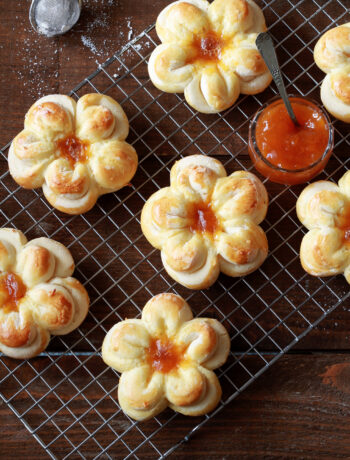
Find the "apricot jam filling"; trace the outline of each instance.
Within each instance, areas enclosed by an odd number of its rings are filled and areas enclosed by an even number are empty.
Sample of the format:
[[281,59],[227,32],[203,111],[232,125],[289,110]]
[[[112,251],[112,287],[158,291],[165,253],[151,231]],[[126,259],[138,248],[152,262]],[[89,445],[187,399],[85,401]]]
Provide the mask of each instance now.
[[212,234],[218,229],[219,225],[217,218],[215,214],[208,203],[195,203],[190,210],[190,230],[194,233],[203,233]]
[[215,32],[212,31],[204,36],[196,36],[191,46],[194,51],[194,55],[186,63],[192,63],[196,61],[217,62],[221,57],[222,50],[225,44],[224,39]]
[[60,157],[66,158],[72,166],[79,162],[83,163],[87,161],[87,157],[89,144],[87,141],[83,141],[74,135],[69,135],[64,138],[60,139],[56,142],[59,151]]
[[21,278],[13,272],[8,272],[0,275],[0,308],[6,313],[18,311],[19,301],[25,296],[27,289]]
[[350,245],[350,206],[347,206],[347,207],[344,213],[339,216],[338,215],[337,223],[337,227],[342,231],[344,236],[343,236],[345,243]]
[[183,358],[183,353],[179,346],[172,342],[168,338],[164,337],[165,338],[152,338],[150,344],[149,348],[147,350],[147,361],[154,371],[157,371],[165,374],[170,372],[174,369],[178,367]]

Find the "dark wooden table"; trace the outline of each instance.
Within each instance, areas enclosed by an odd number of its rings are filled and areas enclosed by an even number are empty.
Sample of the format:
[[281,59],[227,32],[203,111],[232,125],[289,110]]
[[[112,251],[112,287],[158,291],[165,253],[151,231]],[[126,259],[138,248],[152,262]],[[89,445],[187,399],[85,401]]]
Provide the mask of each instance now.
[[[350,458],[350,332],[349,305],[343,304],[307,336],[293,352],[287,354],[194,436],[190,443],[183,444],[171,458],[210,458]],[[125,43],[154,21],[157,12],[169,2],[165,0],[85,0],[82,17],[73,31],[60,38],[48,39],[33,32],[28,21],[29,0],[0,0],[0,109],[0,144],[5,145],[22,127],[24,113],[39,96],[53,92],[66,93]],[[2,405],[0,409],[0,458],[48,458],[46,453],[6,406]],[[327,8],[332,8],[328,1],[318,0],[319,4],[327,4]],[[288,4],[287,0],[281,0],[279,4]]]

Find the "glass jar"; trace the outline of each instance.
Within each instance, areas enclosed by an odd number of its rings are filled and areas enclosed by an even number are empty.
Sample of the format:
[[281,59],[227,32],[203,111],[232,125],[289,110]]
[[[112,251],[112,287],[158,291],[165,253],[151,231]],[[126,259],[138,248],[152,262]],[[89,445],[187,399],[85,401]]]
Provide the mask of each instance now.
[[293,109],[301,127],[295,127],[286,110],[281,97],[276,97],[266,103],[257,111],[250,124],[248,147],[249,154],[256,169],[267,178],[274,182],[292,185],[307,182],[321,172],[325,167],[333,151],[334,139],[334,130],[327,113],[318,103],[310,99],[297,96],[289,96]]

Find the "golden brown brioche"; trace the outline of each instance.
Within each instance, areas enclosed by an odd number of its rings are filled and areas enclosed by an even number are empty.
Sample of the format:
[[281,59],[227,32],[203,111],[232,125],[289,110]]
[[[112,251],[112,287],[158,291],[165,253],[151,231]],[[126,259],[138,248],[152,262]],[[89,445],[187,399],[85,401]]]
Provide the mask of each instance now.
[[183,414],[195,416],[202,415],[214,409],[220,400],[222,392],[220,384],[213,370],[226,363],[230,348],[230,340],[227,331],[219,321],[209,318],[198,318],[194,319],[190,307],[182,297],[172,294],[164,293],[156,296],[147,302],[143,310],[141,319],[130,319],[117,323],[107,334],[102,345],[102,357],[106,364],[122,373],[119,383],[118,397],[122,410],[133,419],[146,420],[155,416],[169,406],[174,410]]
[[350,282],[350,170],[339,181],[338,185],[328,181],[318,181],[307,186],[303,191],[297,201],[297,215],[302,224],[306,226],[309,231],[303,238],[300,250],[300,257],[303,268],[311,275],[320,276],[329,276],[343,273],[349,284]]
[[324,105],[330,113],[339,119],[350,124],[350,22],[331,29],[323,34],[316,44],[314,51],[314,58],[318,67],[327,74],[321,86],[321,98]]
[[53,207],[68,214],[80,214],[92,209],[100,195],[118,190],[130,182],[136,171],[138,160],[136,152],[132,146],[125,141],[129,128],[128,120],[121,106],[109,96],[94,93],[85,95],[76,102],[70,97],[63,95],[49,95],[38,100],[29,110],[25,118],[25,129],[17,135],[11,145],[8,158],[10,174],[19,185],[30,189],[42,187],[45,196]]
[[153,52],[150,58],[148,67],[150,78],[155,86],[166,93],[183,92],[189,105],[203,113],[214,113],[222,111],[232,106],[240,94],[255,94],[264,90],[270,83],[272,78],[254,43],[258,33],[267,30],[262,10],[251,0],[215,0],[211,4],[206,0],[187,0],[171,3],[159,14],[156,24],[156,31],[162,43]]
[[171,187],[162,188],[151,196],[144,205],[141,216],[141,227],[146,238],[154,247],[160,250],[164,266],[169,275],[179,283],[191,289],[204,289],[213,284],[221,271],[232,277],[242,276],[252,272],[260,266],[267,256],[268,246],[266,235],[258,224],[265,218],[268,205],[268,197],[264,185],[254,174],[244,171],[236,171],[227,177],[223,165],[216,159],[202,155],[191,155],[175,163],[171,170]]
[[0,351],[10,357],[23,359],[36,356],[46,348],[50,338],[50,334],[59,335],[67,334],[79,326],[87,314],[89,306],[89,298],[85,289],[77,279],[71,277],[74,270],[74,262],[70,253],[64,245],[53,240],[43,237],[28,241],[21,231],[9,228],[1,228],[0,233]]

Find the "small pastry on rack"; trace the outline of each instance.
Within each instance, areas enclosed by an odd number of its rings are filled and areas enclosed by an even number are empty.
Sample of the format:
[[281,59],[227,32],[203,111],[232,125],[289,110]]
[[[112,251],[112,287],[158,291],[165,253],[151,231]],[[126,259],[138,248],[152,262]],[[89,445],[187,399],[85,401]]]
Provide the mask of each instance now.
[[267,29],[262,11],[252,0],[214,0],[211,4],[206,0],[187,0],[171,3],[159,15],[156,22],[156,31],[162,43],[154,50],[150,58],[148,68],[150,77],[154,85],[160,90],[171,93],[184,93],[187,103],[201,113],[217,113],[232,106],[240,94],[256,94],[261,92],[271,83],[272,77],[255,45],[256,36]]
[[10,357],[22,359],[34,357],[44,350],[47,346],[51,335],[60,335],[67,334],[77,328],[86,317],[89,306],[89,298],[85,289],[77,279],[71,277],[74,270],[74,262],[69,251],[64,245],[48,238],[43,237],[28,241],[21,231],[10,228],[1,228],[0,233],[0,351]]
[[297,200],[297,214],[300,221],[309,230],[302,240],[300,251],[300,257],[303,268],[310,274],[316,276],[329,276],[343,273],[346,279],[350,284],[350,170],[343,175],[338,184],[328,181],[318,181],[307,186]]
[[264,262],[268,252],[268,243],[265,233],[258,224],[264,220],[267,211],[268,197],[264,185],[254,174],[244,171],[236,171],[227,177],[225,169],[219,160],[202,155],[192,155],[177,161],[171,169],[170,186],[161,189],[152,195],[145,204],[141,216],[141,227],[146,238],[154,247],[160,250],[163,264],[169,275],[179,283],[191,289],[203,289],[213,285],[221,272],[234,277],[247,275],[255,270]]
[[125,141],[129,130],[128,120],[121,106],[109,96],[94,93],[85,95],[76,102],[70,97],[63,95],[51,95],[41,98],[30,108],[25,117],[25,129],[15,137],[11,145],[8,159],[10,172],[14,180],[23,187],[31,189],[42,187],[45,196],[52,206],[66,214],[80,214],[92,209],[100,195],[116,191],[128,184],[136,172],[138,160],[135,149]]
[[185,415],[196,416],[205,414],[215,408],[220,400],[222,392],[220,384],[213,370],[226,363],[230,348],[230,338],[225,328],[219,321],[209,318],[194,318],[190,308],[183,298],[174,294],[162,293],[149,300],[143,310],[141,319],[130,319],[117,323],[107,334],[102,345],[102,357],[105,363],[121,373],[118,390],[118,398],[122,410],[135,420],[146,420],[157,415],[168,406]]
[[323,34],[316,44],[314,51],[314,59],[318,67],[327,74],[322,83],[321,88],[321,98],[324,105],[329,112],[337,118],[347,123],[350,123],[350,22],[328,30]]

